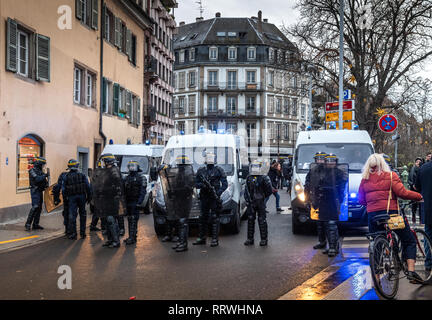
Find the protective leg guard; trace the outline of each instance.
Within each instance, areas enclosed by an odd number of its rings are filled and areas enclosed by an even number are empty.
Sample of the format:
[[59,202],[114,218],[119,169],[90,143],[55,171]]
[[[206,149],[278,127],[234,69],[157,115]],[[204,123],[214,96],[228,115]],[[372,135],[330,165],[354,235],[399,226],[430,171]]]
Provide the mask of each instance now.
[[208,222],[206,216],[205,217],[202,213],[199,218],[199,234],[198,238],[194,243],[193,241],[193,245],[205,245],[206,243],[206,238],[208,226]]
[[175,250],[177,251],[175,252],[180,252],[187,251],[188,249],[188,240],[187,242],[188,236],[188,224],[186,219],[180,219],[179,224],[179,244]]
[[254,243],[255,222],[255,219],[252,218],[254,217],[249,217],[248,220],[247,238],[246,242],[243,244],[247,246],[249,245],[253,245]]
[[329,257],[333,257],[339,253],[339,239],[338,228],[336,222],[337,221],[329,221],[327,225],[327,233],[329,245],[328,255]]
[[107,225],[109,232],[110,236],[111,244],[107,245],[111,248],[118,247],[120,246],[119,237],[119,229],[116,218],[115,218],[112,216],[108,216],[107,219]]
[[265,216],[259,216],[258,219],[259,226],[261,239],[260,244],[260,246],[267,246],[268,240],[268,227],[267,223],[266,218]]
[[218,215],[214,214],[212,216],[212,240],[210,245],[211,247],[215,247],[219,245],[218,240],[220,225],[220,223]]
[[135,216],[128,216],[128,224],[129,234],[129,238],[123,241],[128,245],[130,245],[136,243],[137,220]]
[[31,229],[31,225],[33,221],[34,217],[35,208],[33,207],[32,207],[29,213],[25,226],[26,231],[30,231]]
[[326,238],[325,226],[323,222],[322,221],[318,221],[317,223],[317,227],[318,239],[319,243],[314,246],[313,249],[322,249],[326,248],[327,243]]

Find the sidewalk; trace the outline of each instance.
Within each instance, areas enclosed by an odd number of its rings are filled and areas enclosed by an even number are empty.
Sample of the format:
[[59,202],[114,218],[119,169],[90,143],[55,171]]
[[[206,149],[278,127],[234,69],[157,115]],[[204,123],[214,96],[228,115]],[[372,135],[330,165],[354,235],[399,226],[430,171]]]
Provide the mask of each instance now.
[[[0,253],[10,251],[44,242],[48,240],[60,237],[64,235],[64,231],[62,209],[48,213],[42,213],[40,220],[40,224],[44,227],[44,230],[37,230],[25,231],[25,224],[26,218],[19,219],[5,224],[0,224]],[[91,221],[91,214],[89,222]]]

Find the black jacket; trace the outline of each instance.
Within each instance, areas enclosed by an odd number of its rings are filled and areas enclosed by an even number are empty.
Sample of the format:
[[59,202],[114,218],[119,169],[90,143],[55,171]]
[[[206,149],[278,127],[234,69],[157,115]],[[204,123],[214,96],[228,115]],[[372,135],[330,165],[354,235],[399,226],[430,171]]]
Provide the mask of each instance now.
[[277,189],[278,184],[280,177],[278,170],[272,167],[271,167],[268,173],[268,175],[271,181],[273,189]]
[[416,179],[415,184],[416,191],[420,192],[424,199],[424,212],[425,224],[432,225],[432,162],[427,162],[419,168]]
[[196,188],[201,189],[200,193],[203,197],[207,197],[211,195],[211,192],[205,188],[205,185],[202,179],[202,176],[209,181],[215,190],[218,196],[222,196],[220,195],[228,188],[228,184],[225,172],[221,167],[216,165],[209,168],[206,166],[199,168],[196,175]]
[[414,164],[410,171],[408,178],[408,183],[410,187],[414,186],[416,182],[416,178],[420,167],[418,167]]

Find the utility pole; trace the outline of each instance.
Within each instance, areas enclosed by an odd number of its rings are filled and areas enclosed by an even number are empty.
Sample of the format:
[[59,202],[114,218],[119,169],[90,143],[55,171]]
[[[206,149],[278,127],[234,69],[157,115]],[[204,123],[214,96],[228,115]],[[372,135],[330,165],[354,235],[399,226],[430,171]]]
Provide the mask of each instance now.
[[202,0],[200,0],[195,3],[199,4],[200,18],[204,17],[203,16],[204,8],[203,10]]
[[346,0],[340,0],[340,32],[339,65],[339,130],[343,130],[343,106],[344,94],[343,82],[344,72],[343,68],[344,50],[344,36],[343,38],[344,32],[344,1]]

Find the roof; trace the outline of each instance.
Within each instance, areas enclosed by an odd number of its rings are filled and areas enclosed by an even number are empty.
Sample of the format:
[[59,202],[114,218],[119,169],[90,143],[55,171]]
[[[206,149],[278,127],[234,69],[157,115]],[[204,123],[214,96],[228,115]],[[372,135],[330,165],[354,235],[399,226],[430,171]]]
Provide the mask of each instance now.
[[137,156],[161,157],[163,152],[164,146],[158,145],[146,145],[142,144],[132,145],[126,145],[114,144],[112,145],[107,145],[104,149],[102,154],[109,153],[114,155]]
[[[186,24],[178,27],[178,33],[174,42],[174,48],[177,49],[200,45],[213,45],[222,44],[227,45],[231,44],[236,45],[267,45],[285,49],[296,50],[295,45],[286,38],[286,37],[274,24],[262,22],[262,33],[258,32],[258,20],[250,18],[233,18],[218,17],[207,20],[198,21],[190,24]],[[227,36],[218,36],[218,32],[225,32]],[[232,37],[228,36],[228,32],[237,33]]]
[[298,136],[296,145],[304,144],[325,143],[363,143],[372,144],[371,139],[367,131],[361,130],[318,130],[316,131],[301,131]]

